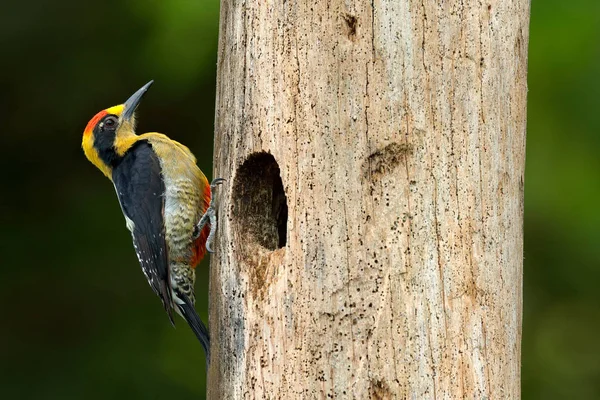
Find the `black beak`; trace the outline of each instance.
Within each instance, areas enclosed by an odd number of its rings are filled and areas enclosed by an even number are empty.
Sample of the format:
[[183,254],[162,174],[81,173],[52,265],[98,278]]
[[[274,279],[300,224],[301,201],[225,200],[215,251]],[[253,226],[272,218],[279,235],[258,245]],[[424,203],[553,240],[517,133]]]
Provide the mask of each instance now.
[[127,121],[132,119],[133,115],[143,96],[151,85],[153,84],[153,80],[152,80],[146,84],[138,90],[126,101],[124,105],[124,109],[121,116],[122,121]]

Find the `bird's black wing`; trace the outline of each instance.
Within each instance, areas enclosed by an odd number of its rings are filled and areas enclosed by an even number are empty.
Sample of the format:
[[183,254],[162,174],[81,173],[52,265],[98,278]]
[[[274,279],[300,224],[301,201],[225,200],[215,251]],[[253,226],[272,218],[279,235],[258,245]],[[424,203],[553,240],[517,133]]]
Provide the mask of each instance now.
[[165,235],[164,217],[163,216],[165,187],[161,172],[160,162],[150,143],[146,141],[138,141],[128,150],[113,171],[113,180],[122,209],[126,219],[127,225],[132,234],[135,250],[142,269],[150,285],[156,294],[160,297],[173,325],[172,296],[170,288],[170,279],[168,253]]

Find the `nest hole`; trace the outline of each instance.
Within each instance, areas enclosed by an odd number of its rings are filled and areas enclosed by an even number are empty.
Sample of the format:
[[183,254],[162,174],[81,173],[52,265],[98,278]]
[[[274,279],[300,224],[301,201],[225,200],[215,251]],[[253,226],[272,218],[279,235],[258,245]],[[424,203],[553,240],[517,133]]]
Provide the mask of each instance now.
[[275,250],[286,246],[287,232],[288,206],[278,164],[271,154],[263,152],[250,155],[244,163],[239,167],[234,180],[232,196],[234,200],[232,213],[238,229],[249,239],[269,250]]

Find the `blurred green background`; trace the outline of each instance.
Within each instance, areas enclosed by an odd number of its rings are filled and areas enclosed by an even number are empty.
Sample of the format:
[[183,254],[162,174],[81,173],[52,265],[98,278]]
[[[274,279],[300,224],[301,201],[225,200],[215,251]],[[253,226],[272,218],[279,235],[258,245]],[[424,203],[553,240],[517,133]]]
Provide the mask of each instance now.
[[[139,269],[113,187],[83,156],[80,146],[82,130],[95,112],[124,100],[150,78],[157,81],[141,105],[140,131],[164,131],[190,147],[210,179],[211,171],[218,19],[218,0],[115,1],[38,0],[34,2],[3,2],[0,14],[0,114],[4,123],[0,137],[0,166],[2,170],[0,283],[3,317],[0,326],[0,394],[5,399],[199,399],[204,397],[204,355],[192,332],[180,321],[176,330],[171,328],[157,298],[152,294]],[[526,183],[523,372],[523,399],[600,399],[600,186],[600,2],[596,0],[533,0],[529,52],[529,104]],[[198,270],[198,308],[206,321],[206,260]]]

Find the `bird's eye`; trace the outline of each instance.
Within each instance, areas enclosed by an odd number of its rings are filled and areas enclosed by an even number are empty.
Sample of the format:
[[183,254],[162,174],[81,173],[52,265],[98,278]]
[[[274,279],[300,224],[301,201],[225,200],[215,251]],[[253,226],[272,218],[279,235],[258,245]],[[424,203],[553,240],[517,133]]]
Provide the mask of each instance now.
[[117,123],[117,119],[115,117],[109,116],[104,122],[104,124],[106,128],[111,129],[115,127]]

